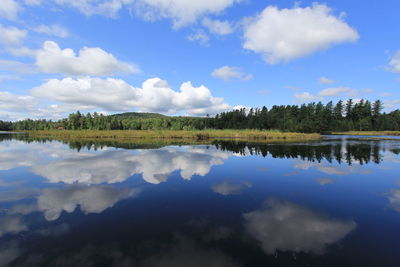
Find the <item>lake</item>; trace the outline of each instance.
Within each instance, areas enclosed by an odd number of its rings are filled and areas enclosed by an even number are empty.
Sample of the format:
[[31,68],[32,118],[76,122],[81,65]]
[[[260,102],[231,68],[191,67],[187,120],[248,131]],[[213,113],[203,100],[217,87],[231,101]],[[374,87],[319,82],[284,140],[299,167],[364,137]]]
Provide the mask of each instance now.
[[191,145],[123,144],[34,140],[21,135],[0,134],[0,266],[271,266],[400,266],[400,140],[372,140],[342,136],[331,136],[321,141],[304,143],[268,144],[221,141],[206,145]]

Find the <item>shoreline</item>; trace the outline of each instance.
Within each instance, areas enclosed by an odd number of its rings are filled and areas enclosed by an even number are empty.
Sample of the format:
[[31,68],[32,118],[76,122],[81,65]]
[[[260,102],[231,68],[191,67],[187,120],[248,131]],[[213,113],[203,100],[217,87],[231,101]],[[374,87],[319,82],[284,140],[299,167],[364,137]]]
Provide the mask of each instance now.
[[82,139],[105,140],[160,140],[183,140],[202,141],[225,140],[240,140],[263,141],[307,141],[320,140],[322,135],[313,133],[309,134],[301,133],[255,130],[202,130],[186,131],[182,130],[178,131],[170,130],[108,130],[104,131],[96,130],[47,130],[45,131],[29,131],[27,132],[30,137],[43,138],[68,139]]
[[332,132],[332,135],[344,135],[361,136],[400,136],[400,131],[348,131],[346,132]]

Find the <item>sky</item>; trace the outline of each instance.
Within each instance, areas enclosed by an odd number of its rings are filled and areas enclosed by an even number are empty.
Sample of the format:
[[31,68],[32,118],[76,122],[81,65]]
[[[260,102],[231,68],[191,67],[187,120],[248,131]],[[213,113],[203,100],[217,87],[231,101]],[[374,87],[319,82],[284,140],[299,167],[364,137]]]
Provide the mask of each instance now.
[[400,30],[398,16],[400,5],[398,0],[368,0],[362,1],[328,0],[324,2],[277,0],[21,0],[0,0],[0,120],[41,119],[60,119],[75,111],[110,114],[129,111],[156,112],[171,115],[205,116],[242,107],[255,107],[298,104],[320,101],[324,102],[352,99],[383,100],[386,112],[400,108]]

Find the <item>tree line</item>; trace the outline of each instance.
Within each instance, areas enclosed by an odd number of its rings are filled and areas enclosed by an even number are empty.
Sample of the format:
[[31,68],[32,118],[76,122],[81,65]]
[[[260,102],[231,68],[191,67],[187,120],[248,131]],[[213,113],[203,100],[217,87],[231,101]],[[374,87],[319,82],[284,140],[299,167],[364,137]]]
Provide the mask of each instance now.
[[400,110],[395,110],[389,113],[382,113],[383,103],[379,100],[372,102],[363,99],[355,103],[351,98],[347,102],[339,101],[335,104],[331,101],[326,104],[321,102],[298,105],[275,105],[269,109],[267,107],[235,110],[218,114],[214,117],[173,117],[161,116],[152,118],[133,116],[110,115],[106,116],[102,114],[94,113],[83,114],[78,111],[71,114],[66,118],[57,121],[47,120],[37,120],[27,119],[14,122],[6,122],[0,121],[0,130],[47,130],[56,129],[79,130],[158,130],[166,129],[175,130],[229,129],[271,129],[295,132],[317,132],[321,133],[335,131],[400,130]]

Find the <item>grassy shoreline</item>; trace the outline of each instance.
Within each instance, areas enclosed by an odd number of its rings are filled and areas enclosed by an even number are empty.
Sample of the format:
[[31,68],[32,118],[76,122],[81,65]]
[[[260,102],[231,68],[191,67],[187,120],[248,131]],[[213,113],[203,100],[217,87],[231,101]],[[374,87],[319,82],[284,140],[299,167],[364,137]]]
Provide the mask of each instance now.
[[331,134],[338,135],[345,135],[364,136],[400,136],[400,131],[350,131],[346,132],[334,132]]
[[246,140],[269,141],[305,141],[318,140],[321,138],[320,134],[291,133],[287,132],[254,130],[209,130],[187,131],[159,130],[112,130],[108,131],[86,130],[49,130],[47,131],[29,131],[28,134],[32,137],[64,139],[90,139],[113,140],[135,140],[139,139],[154,140],[160,140],[164,139],[175,140],[194,140],[198,141],[207,140]]

